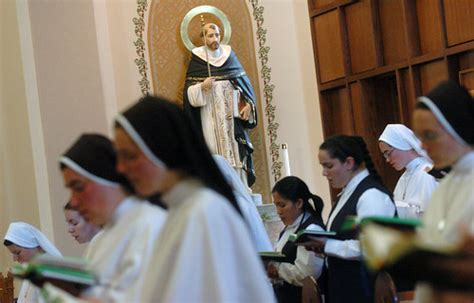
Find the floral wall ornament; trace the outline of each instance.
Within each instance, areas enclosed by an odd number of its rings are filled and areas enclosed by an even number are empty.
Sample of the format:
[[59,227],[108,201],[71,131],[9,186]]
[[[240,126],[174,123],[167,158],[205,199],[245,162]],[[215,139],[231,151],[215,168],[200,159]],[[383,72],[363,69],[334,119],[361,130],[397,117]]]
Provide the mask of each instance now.
[[265,102],[265,112],[268,126],[267,130],[267,134],[269,138],[271,159],[271,169],[274,180],[275,181],[279,180],[281,176],[282,163],[279,158],[279,146],[277,143],[277,131],[279,127],[279,124],[275,122],[275,107],[273,104],[273,91],[275,86],[271,82],[271,69],[268,65],[268,55],[271,47],[265,46],[267,30],[263,27],[264,19],[263,14],[264,8],[258,4],[258,0],[248,0],[253,9],[253,14],[257,27],[256,33],[259,47],[258,54],[261,61],[261,75],[264,85],[263,89]]
[[134,61],[138,68],[140,74],[142,78],[139,81],[140,88],[143,95],[147,95],[150,90],[150,82],[147,75],[147,62],[145,58],[145,43],[143,39],[145,28],[145,22],[144,17],[147,10],[148,5],[147,0],[137,0],[137,11],[138,17],[133,18],[133,22],[135,26],[135,33],[138,39],[134,43],[138,57]]

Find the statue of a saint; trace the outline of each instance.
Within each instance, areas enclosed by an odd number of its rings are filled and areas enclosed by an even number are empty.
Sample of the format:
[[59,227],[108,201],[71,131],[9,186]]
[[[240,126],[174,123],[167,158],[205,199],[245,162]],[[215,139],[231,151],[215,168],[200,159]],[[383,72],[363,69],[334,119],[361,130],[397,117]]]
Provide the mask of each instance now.
[[229,45],[220,45],[221,36],[219,27],[212,23],[208,23],[203,26],[202,34],[205,45],[192,49],[192,57],[188,67],[183,95],[184,109],[191,114],[196,123],[197,127],[200,127],[211,153],[221,155],[227,159],[231,165],[235,168],[250,187],[255,181],[252,157],[253,148],[247,131],[257,125],[256,98],[252,85],[236,55]]

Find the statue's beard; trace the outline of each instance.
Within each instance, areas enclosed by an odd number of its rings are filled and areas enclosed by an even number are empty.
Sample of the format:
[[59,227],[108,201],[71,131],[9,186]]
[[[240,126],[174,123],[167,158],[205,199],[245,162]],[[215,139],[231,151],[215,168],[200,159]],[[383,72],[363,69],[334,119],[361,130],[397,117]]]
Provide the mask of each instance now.
[[219,47],[219,42],[215,41],[217,42],[212,42],[209,46],[210,49],[213,50],[217,50]]

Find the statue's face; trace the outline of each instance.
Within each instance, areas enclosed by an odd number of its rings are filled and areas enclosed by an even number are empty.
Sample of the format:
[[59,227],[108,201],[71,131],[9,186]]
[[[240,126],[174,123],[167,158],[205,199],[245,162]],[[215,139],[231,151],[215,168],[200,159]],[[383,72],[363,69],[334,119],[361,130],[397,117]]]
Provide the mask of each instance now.
[[210,24],[207,24],[204,29],[205,29],[205,33],[206,45],[212,50],[216,50],[219,48],[220,44],[220,31],[218,27],[214,25]]

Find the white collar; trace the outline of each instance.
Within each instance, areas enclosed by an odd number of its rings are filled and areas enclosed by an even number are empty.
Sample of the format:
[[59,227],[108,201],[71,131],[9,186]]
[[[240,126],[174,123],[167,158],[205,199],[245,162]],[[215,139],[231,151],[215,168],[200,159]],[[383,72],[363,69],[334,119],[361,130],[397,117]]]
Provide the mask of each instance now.
[[352,191],[357,187],[360,182],[368,176],[369,176],[369,173],[367,169],[364,169],[353,177],[343,189],[342,192],[345,192]]
[[[220,67],[226,62],[229,57],[231,53],[231,47],[228,45],[220,45],[220,46],[217,50],[213,51],[208,48],[207,48],[209,59],[209,63],[214,66],[216,67]],[[205,46],[200,46],[202,47],[197,47],[192,50],[193,55],[194,54],[204,61],[208,62],[207,61]]]
[[467,172],[473,169],[474,165],[474,150],[472,150],[467,153],[457,160],[455,164],[453,164],[452,169],[453,172],[457,172],[462,173]]
[[120,203],[116,208],[111,219],[107,224],[106,222],[106,226],[112,226],[131,209],[138,201],[138,199],[132,196],[128,196],[123,200]]
[[[424,158],[420,156],[410,161],[405,167],[407,172],[411,172],[410,173],[415,171],[417,167],[418,167],[425,162],[427,162]],[[428,162],[427,164],[429,164]]]
[[291,224],[287,226],[287,229],[294,227],[296,227],[300,222],[304,222],[303,216],[305,215],[305,212],[304,212],[298,216]]
[[190,196],[196,191],[203,187],[202,182],[194,178],[188,178],[178,182],[178,183],[165,193],[161,197],[164,204],[170,208],[173,208],[185,201]]

